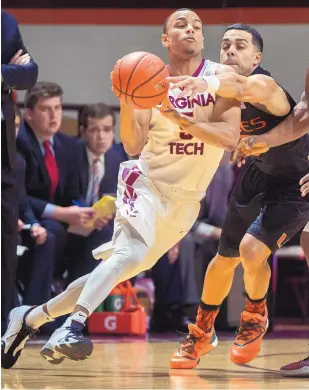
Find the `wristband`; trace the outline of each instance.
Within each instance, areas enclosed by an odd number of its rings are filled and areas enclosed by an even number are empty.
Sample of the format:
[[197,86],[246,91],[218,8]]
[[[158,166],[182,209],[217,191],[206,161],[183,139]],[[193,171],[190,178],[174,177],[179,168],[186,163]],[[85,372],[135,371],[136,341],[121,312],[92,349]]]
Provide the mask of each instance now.
[[220,81],[218,77],[216,76],[201,76],[202,79],[206,82],[208,86],[207,88],[207,92],[214,93],[216,93],[220,87]]

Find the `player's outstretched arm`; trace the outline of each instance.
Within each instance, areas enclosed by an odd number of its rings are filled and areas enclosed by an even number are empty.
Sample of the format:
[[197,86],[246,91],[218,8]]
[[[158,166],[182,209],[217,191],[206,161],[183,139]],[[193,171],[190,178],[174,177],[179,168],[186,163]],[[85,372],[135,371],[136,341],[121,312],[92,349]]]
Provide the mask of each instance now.
[[173,88],[183,88],[182,96],[187,96],[192,98],[198,93],[209,92],[227,98],[234,98],[240,101],[255,104],[259,104],[263,106],[274,115],[281,116],[286,115],[290,110],[290,104],[284,91],[276,82],[273,78],[265,75],[259,74],[247,77],[228,71],[227,73],[228,68],[221,66],[218,71],[221,72],[215,76],[208,76],[190,77],[186,76],[174,77],[169,77],[168,80],[173,84]]
[[199,111],[200,110],[196,110],[197,114],[197,118],[191,118],[181,114],[172,108],[160,108],[161,114],[182,128],[182,130],[189,133],[193,136],[208,144],[222,148],[228,151],[234,150],[237,145],[239,139],[241,114],[239,102],[233,99],[228,99],[218,98],[214,107],[212,118],[204,120]]
[[131,108],[127,105],[121,102],[120,107],[120,137],[124,147],[125,151],[131,156],[137,156],[142,150],[146,142],[147,137],[151,118],[151,110],[135,110]]

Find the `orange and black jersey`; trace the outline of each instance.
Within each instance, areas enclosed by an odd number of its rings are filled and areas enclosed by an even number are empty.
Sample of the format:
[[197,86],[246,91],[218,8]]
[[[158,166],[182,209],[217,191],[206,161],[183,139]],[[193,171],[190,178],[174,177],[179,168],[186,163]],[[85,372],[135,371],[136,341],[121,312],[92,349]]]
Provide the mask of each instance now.
[[[309,172],[309,135],[306,135],[297,140],[271,149],[266,153],[258,157],[252,157],[260,170],[268,174],[281,176],[282,175],[290,177],[292,175],[300,176]],[[241,137],[265,134],[282,122],[288,116],[295,106],[296,103],[287,91],[284,91],[290,104],[290,112],[284,116],[276,116],[262,110],[246,102],[241,104]],[[264,74],[270,76],[272,75],[261,67],[257,67],[252,74]]]

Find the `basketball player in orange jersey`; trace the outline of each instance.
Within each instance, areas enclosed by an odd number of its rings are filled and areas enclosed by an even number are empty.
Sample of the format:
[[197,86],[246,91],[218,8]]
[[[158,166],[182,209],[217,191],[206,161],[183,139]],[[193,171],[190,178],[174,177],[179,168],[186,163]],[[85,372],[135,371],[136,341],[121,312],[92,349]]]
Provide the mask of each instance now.
[[[305,135],[309,132],[309,69],[308,67],[306,77],[305,90],[300,101],[295,107],[292,112],[283,122],[266,134],[257,136],[252,136],[241,140],[233,156],[233,160],[241,164],[247,156],[255,155],[259,155],[268,151],[272,147],[276,147],[286,143],[291,142]],[[299,361],[291,363],[281,367],[280,372],[285,376],[309,376],[309,356]],[[305,254],[306,259],[309,267],[309,221],[301,234],[301,245]],[[309,193],[309,173],[300,180],[300,188],[301,196],[304,197]]]
[[[9,368],[14,365],[29,336],[44,323],[67,313],[72,313],[61,328],[57,329],[43,348],[41,354],[51,363],[56,364],[67,358],[78,361],[85,359],[92,353],[93,343],[82,335],[82,329],[87,318],[108,295],[114,286],[153,266],[160,257],[184,237],[190,229],[198,216],[201,200],[223,156],[224,150],[233,150],[239,141],[240,111],[239,103],[233,99],[218,98],[212,93],[199,94],[194,102],[178,97],[180,90],[174,90],[167,93],[172,106],[167,108],[137,111],[121,103],[120,122],[120,135],[127,153],[134,156],[140,153],[140,158],[123,163],[120,168],[117,201],[117,210],[113,241],[93,251],[94,256],[98,259],[109,259],[100,263],[92,273],[77,280],[68,286],[67,290],[44,305],[34,308],[23,306],[11,311],[8,329],[2,340],[2,367]],[[169,68],[171,75],[195,74],[211,77],[230,68],[202,59],[203,42],[202,23],[196,12],[186,9],[173,12],[165,23],[161,43],[168,49],[169,59]],[[207,344],[209,349],[218,342],[213,329],[207,336]]]
[[[259,353],[263,337],[268,329],[268,317],[266,299],[271,271],[267,259],[274,252],[303,228],[309,220],[309,197],[302,197],[299,192],[299,181],[309,170],[309,135],[304,135],[298,140],[273,148],[259,156],[252,156],[240,172],[229,202],[228,212],[223,226],[217,254],[210,264],[206,272],[202,297],[195,325],[189,325],[189,334],[170,361],[170,368],[194,368],[198,363],[201,356],[209,352],[207,337],[212,330],[221,305],[231,289],[235,268],[241,263],[243,267],[246,298],[245,306],[235,340],[230,350],[230,360],[237,364],[246,364],[255,358]],[[260,67],[263,48],[263,40],[259,33],[248,25],[236,24],[227,28],[221,43],[220,61],[233,67],[240,74],[232,73],[217,75],[217,95],[234,98],[242,102],[241,109],[241,137],[264,134],[284,121],[296,104],[288,93],[278,85],[268,72]],[[192,97],[196,91],[208,91],[208,77],[199,76],[196,80],[191,77],[169,78],[176,88],[183,87],[183,95]]]

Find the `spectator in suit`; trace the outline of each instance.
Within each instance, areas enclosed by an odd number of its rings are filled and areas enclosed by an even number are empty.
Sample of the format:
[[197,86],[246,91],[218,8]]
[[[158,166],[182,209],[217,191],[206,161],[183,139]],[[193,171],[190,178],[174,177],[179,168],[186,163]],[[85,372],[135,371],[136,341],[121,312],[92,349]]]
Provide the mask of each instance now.
[[56,242],[55,247],[55,276],[60,278],[68,266],[63,260],[63,256],[68,236],[67,229],[68,225],[82,225],[93,217],[93,209],[88,207],[81,207],[73,205],[73,201],[79,201],[80,197],[76,159],[77,147],[75,139],[59,131],[62,118],[62,89],[58,84],[50,82],[39,82],[27,91],[25,101],[24,121],[20,128],[17,140],[18,149],[26,162],[26,189],[35,215],[46,229],[54,234]]
[[[80,133],[82,138],[78,143],[78,170],[80,187],[82,195],[83,204],[90,207],[106,194],[116,194],[119,167],[120,163],[126,160],[125,156],[121,150],[113,145],[116,121],[114,113],[109,106],[102,103],[87,106],[81,114],[80,123]],[[96,229],[86,238],[76,237],[70,237],[71,247],[76,250],[70,252],[73,257],[72,262],[74,266],[70,267],[71,271],[67,282],[72,281],[79,277],[92,271],[98,263],[92,256],[92,250],[102,244],[111,240],[113,233],[113,220],[114,216],[111,215],[106,218],[98,219],[95,222]]]
[[[26,166],[25,161],[21,155],[17,152],[17,181],[19,208],[19,216],[17,229],[19,233],[19,240],[21,245],[29,248],[19,259],[18,264],[17,279],[22,282],[24,287],[23,298],[23,304],[30,305],[38,305],[51,298],[51,286],[53,270],[53,265],[55,245],[55,239],[54,235],[41,226],[38,219],[34,215],[30,202],[27,196],[25,185],[25,180]],[[19,107],[15,104],[15,127],[17,136],[22,118]]]
[[28,53],[21,36],[17,22],[14,17],[1,10],[1,145],[1,223],[2,227],[1,234],[1,278],[2,282],[1,293],[1,300],[2,304],[1,311],[2,332],[5,331],[8,314],[12,307],[15,288],[17,260],[16,252],[17,242],[17,233],[16,229],[18,216],[18,207],[16,183],[16,145],[15,138],[14,105],[12,94],[13,87],[19,90],[24,90],[30,88],[35,84],[38,74],[38,67]]
[[[17,152],[17,169],[18,183],[19,209],[18,230],[21,240],[21,245],[25,246],[29,249],[20,257],[18,264],[18,279],[23,282],[25,289],[23,296],[23,304],[28,305],[40,305],[51,298],[51,287],[54,261],[55,241],[55,237],[51,232],[47,232],[45,228],[41,226],[39,221],[35,216],[32,209],[31,204],[27,196],[25,186],[25,179],[26,165],[25,161],[21,155]],[[31,225],[30,229],[25,229],[26,225]]]

